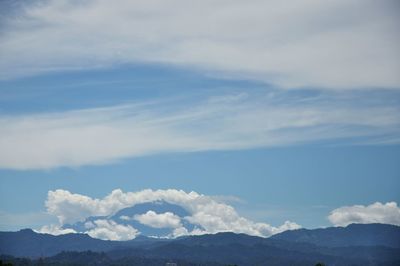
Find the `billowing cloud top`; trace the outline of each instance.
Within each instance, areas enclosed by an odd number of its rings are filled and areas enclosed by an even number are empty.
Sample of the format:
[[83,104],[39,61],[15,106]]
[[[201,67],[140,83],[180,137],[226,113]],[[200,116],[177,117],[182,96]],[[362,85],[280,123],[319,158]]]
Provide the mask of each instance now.
[[[61,234],[78,232],[86,233],[95,238],[114,240],[124,240],[133,239],[142,232],[128,221],[136,221],[138,225],[161,229],[168,229],[169,233],[160,237],[176,237],[186,235],[194,235],[223,232],[243,233],[256,236],[267,237],[286,230],[291,230],[301,228],[298,224],[288,221],[277,227],[261,222],[255,222],[239,215],[233,207],[210,196],[203,195],[193,191],[188,193],[184,191],[175,189],[161,190],[154,190],[148,189],[135,192],[127,192],[117,189],[102,199],[94,199],[85,195],[75,194],[65,190],[58,189],[54,191],[49,191],[46,205],[48,213],[57,217],[59,221],[59,225],[45,225],[38,232],[54,234]],[[329,221],[335,226],[346,226],[352,223],[382,223],[400,225],[400,209],[395,202],[382,203],[377,202],[367,206],[359,205],[341,207],[332,211],[328,217]],[[150,209],[129,216],[125,215],[117,216],[120,210],[146,203],[160,204],[162,202],[178,206],[186,211],[186,215],[179,215],[173,211],[158,212]],[[84,221],[84,227],[80,232],[69,226]]]
[[400,88],[400,55],[398,51],[399,31],[398,1],[346,0],[325,1],[307,0],[284,3],[278,0],[264,1],[195,1],[175,0],[166,2],[161,0],[140,1],[122,0],[116,4],[112,1],[102,0],[70,1],[66,0],[49,0],[45,1],[31,1],[8,16],[3,16],[0,44],[1,57],[0,64],[1,78],[7,78],[52,71],[110,66],[121,63],[142,62],[151,62],[190,66],[206,70],[271,82],[287,87],[309,86],[331,88],[350,88],[373,87]]
[[[187,193],[181,190],[170,189],[166,190],[146,190],[125,193],[118,188],[102,199],[93,199],[87,196],[72,193],[68,191],[59,189],[54,191],[49,191],[46,206],[49,213],[56,216],[59,220],[59,225],[44,226],[40,232],[59,234],[74,232],[63,227],[67,224],[72,224],[90,217],[100,216],[104,218],[85,223],[85,232],[91,236],[103,239],[124,240],[135,238],[140,232],[131,226],[120,224],[109,218],[123,208],[131,207],[142,203],[162,201],[180,206],[186,210],[190,215],[182,218],[171,212],[157,213],[152,210],[134,215],[134,217],[121,217],[122,221],[132,219],[154,228],[169,228],[173,230],[170,236],[174,237],[183,235],[213,233],[230,231],[228,232],[244,233],[264,237],[286,230],[300,228],[298,224],[288,221],[279,227],[275,227],[265,223],[254,222],[239,215],[233,207],[225,203],[217,201],[212,197],[193,192]],[[183,220],[196,226],[191,230],[183,225]]]
[[177,228],[182,227],[181,221],[180,217],[176,215],[171,212],[166,212],[161,214],[157,214],[157,213],[151,210],[143,214],[138,214],[134,216],[134,219],[146,225],[157,228]]
[[352,223],[384,223],[389,224],[400,225],[400,209],[396,202],[389,202],[384,204],[377,202],[367,206],[360,205],[348,206],[341,207],[332,211],[328,218],[331,223],[336,226],[346,226]]

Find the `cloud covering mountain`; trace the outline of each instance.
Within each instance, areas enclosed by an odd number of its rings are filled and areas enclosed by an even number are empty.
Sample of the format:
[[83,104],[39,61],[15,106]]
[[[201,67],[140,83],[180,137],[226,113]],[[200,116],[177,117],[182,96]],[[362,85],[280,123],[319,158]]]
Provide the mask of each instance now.
[[363,224],[372,223],[384,223],[396,225],[400,225],[400,209],[396,202],[391,202],[383,203],[377,202],[367,206],[362,205],[346,206],[338,208],[332,211],[328,217],[329,221],[334,225],[339,226],[346,226],[352,223],[359,223]]
[[[192,191],[188,193],[184,191],[175,189],[159,190],[148,189],[135,192],[124,192],[119,189],[114,190],[108,195],[101,199],[93,198],[84,195],[72,193],[66,190],[59,189],[54,191],[49,191],[46,205],[48,213],[58,218],[59,224],[46,225],[37,231],[56,235],[75,232],[86,233],[92,237],[107,240],[127,240],[136,238],[139,234],[148,236],[173,238],[186,235],[198,235],[222,232],[244,233],[249,235],[267,237],[288,230],[299,229],[300,225],[290,221],[276,227],[264,222],[255,222],[240,215],[233,206],[215,198]],[[400,209],[394,201],[384,204],[378,202],[367,206],[357,205],[337,208],[327,217],[334,226],[345,226],[352,223],[382,223],[400,225]]]
[[[59,225],[46,226],[38,231],[55,234],[59,234],[78,231],[72,225],[80,222],[84,224],[84,228],[80,228],[81,232],[87,232],[90,236],[103,239],[124,240],[135,238],[140,232],[129,223],[133,221],[154,228],[166,228],[171,230],[163,237],[175,237],[185,235],[194,235],[223,232],[245,233],[251,235],[266,237],[286,230],[300,228],[298,224],[288,221],[277,228],[266,223],[254,222],[244,217],[240,216],[232,206],[216,200],[212,197],[192,192],[187,193],[181,190],[170,189],[166,190],[144,190],[136,192],[124,192],[118,188],[102,199],[93,199],[87,196],[72,193],[61,189],[53,191],[49,191],[46,206],[49,213],[56,216],[59,221]],[[117,214],[120,210],[146,203],[156,203],[159,202],[179,206],[187,212],[186,216],[178,215],[172,211],[157,212],[151,209],[130,216]]]

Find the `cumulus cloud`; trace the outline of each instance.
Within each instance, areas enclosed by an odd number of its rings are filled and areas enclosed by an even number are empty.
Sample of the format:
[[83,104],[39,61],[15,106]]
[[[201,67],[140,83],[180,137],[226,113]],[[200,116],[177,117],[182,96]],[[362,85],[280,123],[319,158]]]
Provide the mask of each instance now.
[[87,229],[91,229],[96,227],[96,225],[91,221],[87,221],[86,223],[85,221],[84,227]]
[[[282,225],[278,227],[275,227],[265,223],[256,223],[243,217],[240,217],[231,206],[224,207],[223,206],[209,206],[211,208],[217,207],[215,208],[219,211],[203,212],[201,211],[191,216],[185,218],[192,223],[201,226],[204,230],[197,229],[190,233],[195,235],[209,233],[227,232],[244,233],[246,234],[264,237],[268,236],[288,230],[300,229],[299,225],[293,222],[287,221]],[[217,214],[222,211],[221,215]]]
[[61,224],[67,223],[71,223],[82,220],[94,214],[103,215],[109,212],[113,207],[106,203],[107,199],[102,205],[107,205],[106,211],[104,206],[99,206],[99,201],[86,196],[77,194],[73,194],[68,191],[62,190],[58,190],[54,191],[48,191],[48,197],[45,204],[48,212],[51,214],[56,216]]
[[377,202],[367,206],[361,205],[346,206],[338,208],[332,211],[328,217],[329,221],[336,226],[346,226],[352,223],[360,223],[364,224],[371,223],[384,223],[389,224],[400,225],[400,209],[396,202],[388,202],[384,204],[379,202]]
[[180,217],[170,212],[161,213],[159,214],[155,212],[150,210],[144,214],[138,214],[134,216],[134,219],[145,225],[147,225],[156,228],[176,228],[181,227],[181,222]]
[[95,227],[86,232],[91,237],[105,240],[109,240],[122,241],[134,239],[140,233],[136,229],[129,225],[125,225],[117,224],[115,221],[102,219],[102,220],[94,220]]
[[[234,150],[276,146],[341,138],[371,138],[375,141],[381,139],[396,141],[400,130],[400,106],[381,101],[374,104],[363,98],[366,103],[360,104],[360,97],[350,96],[344,100],[342,96],[322,95],[316,98],[288,97],[277,92],[254,95],[249,93],[232,94],[204,98],[191,101],[187,99],[172,99],[168,103],[164,101],[146,102],[139,104],[121,105],[110,107],[78,110],[63,112],[22,115],[0,116],[0,168],[22,169],[45,169],[66,166],[74,167],[78,166],[109,163],[123,158],[170,152],[189,152],[213,150]],[[284,105],[281,97],[287,97]]]
[[117,5],[106,0],[75,1],[61,0],[27,1],[25,8],[19,8],[2,19],[2,27],[0,72],[2,78],[7,78],[60,70],[82,69],[112,66],[116,64],[136,62],[166,63],[181,66],[189,66],[226,76],[236,76],[271,82],[287,87],[302,86],[315,86],[333,88],[400,87],[400,61],[398,49],[399,37],[398,1],[349,0],[329,1],[306,0],[284,3],[278,0],[266,1],[199,1],[195,3],[179,0],[166,2],[161,0],[141,1],[120,0]]
[[[150,202],[163,201],[180,206],[191,214],[185,217],[179,217],[170,212],[158,214],[150,210],[143,214],[136,215],[132,217],[142,223],[157,228],[173,228],[172,237],[184,235],[194,235],[210,233],[225,232],[245,233],[251,235],[266,237],[282,231],[300,228],[298,224],[288,221],[279,227],[275,227],[265,223],[257,223],[239,215],[233,207],[225,203],[219,202],[208,196],[196,193],[192,191],[188,193],[184,191],[172,189],[164,190],[152,190],[148,189],[136,192],[127,192],[125,193],[118,189],[113,191],[108,195],[102,199],[95,199],[79,194],[74,194],[64,190],[49,191],[49,195],[46,204],[49,213],[53,215],[57,216],[61,225],[81,221],[91,216],[111,216],[121,209],[143,203]],[[121,225],[107,219],[94,221],[94,227],[92,223],[87,232],[91,236],[103,239],[107,239],[122,240],[135,237],[139,232],[130,226]],[[182,218],[196,226],[191,232],[181,224]],[[128,220],[132,218],[125,216],[122,220]]]
[[195,233],[199,230],[197,229],[191,230],[193,231],[189,233],[189,232],[186,228],[182,226],[182,227],[175,228],[172,233],[172,237],[179,237],[189,235],[199,235],[197,234]]
[[36,232],[45,234],[58,235],[74,233],[78,233],[76,231],[70,228],[62,228],[58,225],[53,224],[49,225],[46,225],[42,227],[38,230],[35,230]]

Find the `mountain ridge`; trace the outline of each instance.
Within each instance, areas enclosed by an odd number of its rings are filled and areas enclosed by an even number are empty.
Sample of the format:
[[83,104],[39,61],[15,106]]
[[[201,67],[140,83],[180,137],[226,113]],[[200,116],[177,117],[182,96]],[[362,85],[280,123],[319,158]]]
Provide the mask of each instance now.
[[321,246],[335,247],[354,246],[360,246],[383,245],[398,248],[400,248],[400,228],[399,226],[388,224],[374,223],[372,224],[350,224],[345,227],[334,227],[311,229],[303,229],[289,230],[269,237],[272,239],[286,240],[292,242],[301,242],[313,244]]
[[[300,229],[281,233],[268,238],[225,232],[195,236],[187,236],[174,239],[166,239],[143,237],[127,241],[114,241],[95,239],[85,234],[69,234],[56,236],[37,233],[30,229],[24,229],[17,232],[0,232],[0,254],[10,256],[9,261],[17,262],[19,257],[31,258],[33,264],[39,258],[49,258],[48,261],[54,264],[59,259],[74,264],[81,256],[83,265],[91,258],[95,261],[101,261],[106,265],[118,265],[122,261],[138,261],[138,258],[144,258],[150,261],[148,265],[166,265],[162,262],[171,259],[178,261],[193,262],[193,265],[224,265],[228,264],[247,265],[267,264],[274,265],[311,265],[319,261],[337,265],[400,265],[400,249],[394,240],[400,232],[400,227],[382,224],[365,225],[360,224],[343,227],[333,227],[326,229]],[[340,232],[344,230],[352,232],[346,235],[339,233],[332,233],[342,240],[334,240],[334,245],[318,245],[326,241],[325,232]],[[336,243],[345,243],[349,237],[357,236],[358,240],[350,242],[345,246],[337,246]],[[378,238],[379,242],[364,241],[378,233],[384,237]],[[303,242],[298,240],[307,239],[311,232],[314,241]],[[156,260],[159,264],[150,264]],[[388,234],[387,229],[393,230]],[[362,236],[359,232],[364,232]],[[299,238],[299,234],[304,236]]]

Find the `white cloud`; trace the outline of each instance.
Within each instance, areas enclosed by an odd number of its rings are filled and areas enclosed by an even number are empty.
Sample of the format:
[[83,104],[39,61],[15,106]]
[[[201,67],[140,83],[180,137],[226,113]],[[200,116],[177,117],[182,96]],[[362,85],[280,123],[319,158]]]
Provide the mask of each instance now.
[[228,232],[243,233],[256,236],[265,237],[288,230],[292,230],[301,228],[301,226],[293,222],[287,221],[282,225],[277,228],[265,223],[256,223],[243,217],[240,217],[234,209],[230,206],[218,206],[211,204],[205,208],[216,208],[216,210],[205,212],[200,211],[186,218],[190,222],[198,225],[204,228],[204,230],[196,230],[190,234],[202,234],[209,233]]
[[82,221],[86,218],[92,216],[106,216],[111,215],[124,208],[133,206],[137,204],[162,200],[180,205],[199,197],[201,196],[195,192],[185,193],[184,191],[171,189],[169,190],[144,190],[137,192],[129,192],[125,193],[118,189],[114,190],[108,195],[102,199],[93,199],[83,195],[70,193],[69,191],[59,189],[57,190],[48,192],[48,197],[45,204],[49,213],[57,217],[61,224],[72,223]]
[[175,0],[166,2],[161,0],[141,1],[120,0],[118,4],[105,0],[70,1],[64,0],[36,1],[26,6],[25,12],[4,18],[2,24],[0,72],[3,78],[61,70],[81,69],[112,66],[119,63],[142,62],[174,64],[180,66],[191,66],[210,72],[220,71],[221,75],[245,77],[271,82],[284,86],[316,86],[332,88],[394,87],[400,89],[400,54],[398,50],[399,30],[398,1],[349,0],[329,1],[306,0],[284,3],[278,0],[262,1],[193,1]]
[[170,212],[161,213],[159,214],[153,211],[150,210],[144,214],[138,214],[134,216],[134,219],[145,225],[156,228],[176,228],[181,227],[181,222],[180,217]]
[[[259,95],[246,94],[246,97],[233,97],[237,94],[193,100],[184,99],[137,104],[54,113],[5,116],[0,116],[0,168],[22,169],[45,169],[66,166],[74,167],[78,166],[109,163],[124,158],[169,152],[188,152],[212,150],[233,150],[277,146],[339,138],[370,137],[398,140],[400,125],[400,111],[398,106],[384,102],[371,104],[367,102],[362,104],[358,97],[356,104],[352,98],[343,100],[342,96],[322,96],[311,99],[301,99],[285,95],[264,93]],[[281,97],[287,97],[284,105]]]
[[127,221],[131,220],[131,217],[124,215],[123,215],[119,217],[121,220]]
[[193,233],[189,233],[189,232],[184,226],[176,228],[173,230],[172,237],[178,237],[190,235],[197,235],[192,232]]
[[[193,192],[187,193],[181,190],[170,189],[166,190],[144,190],[136,192],[129,192],[125,193],[120,190],[114,190],[109,195],[102,199],[95,199],[79,194],[73,194],[64,190],[49,191],[49,195],[46,204],[49,213],[56,216],[59,220],[61,224],[72,223],[83,220],[91,216],[109,216],[124,208],[147,202],[165,201],[171,204],[175,204],[180,206],[191,214],[183,218],[198,226],[190,232],[182,226],[180,218],[172,213],[168,213],[158,214],[150,210],[146,214],[138,215],[134,217],[142,223],[154,227],[167,227],[174,228],[172,235],[173,237],[189,234],[199,234],[225,232],[245,233],[251,235],[266,237],[284,230],[296,229],[301,227],[293,222],[286,222],[281,226],[275,227],[265,223],[257,223],[240,216],[232,206],[216,201],[211,197],[203,195]],[[135,235],[133,228],[120,227],[114,221],[100,220],[95,221],[96,227],[87,232],[90,236],[106,239],[117,239],[121,240],[123,237],[121,232],[125,230],[131,232],[130,237]],[[113,232],[114,228],[117,232]]]
[[384,204],[377,202],[367,206],[361,205],[346,206],[338,208],[332,211],[328,217],[329,221],[336,226],[346,226],[352,223],[360,223],[364,224],[371,223],[384,223],[389,224],[400,225],[400,209],[396,202],[388,202]]
[[97,238],[105,240],[111,240],[122,241],[134,239],[140,233],[136,229],[129,225],[124,225],[118,224],[114,221],[110,220],[94,220],[95,227],[86,232],[90,237]]
[[67,223],[71,223],[82,220],[96,213],[99,215],[104,214],[98,206],[99,205],[98,200],[94,200],[89,197],[82,195],[77,194],[73,194],[68,191],[62,190],[57,190],[55,191],[49,191],[47,200],[45,204],[48,212],[58,218],[61,224]]
[[62,228],[58,225],[53,224],[49,225],[46,225],[42,227],[38,230],[35,230],[36,232],[45,234],[58,235],[74,233],[78,233],[76,231],[70,228]]
[[89,221],[87,221],[86,223],[85,221],[84,227],[87,229],[91,229],[96,227],[96,226],[93,222]]

